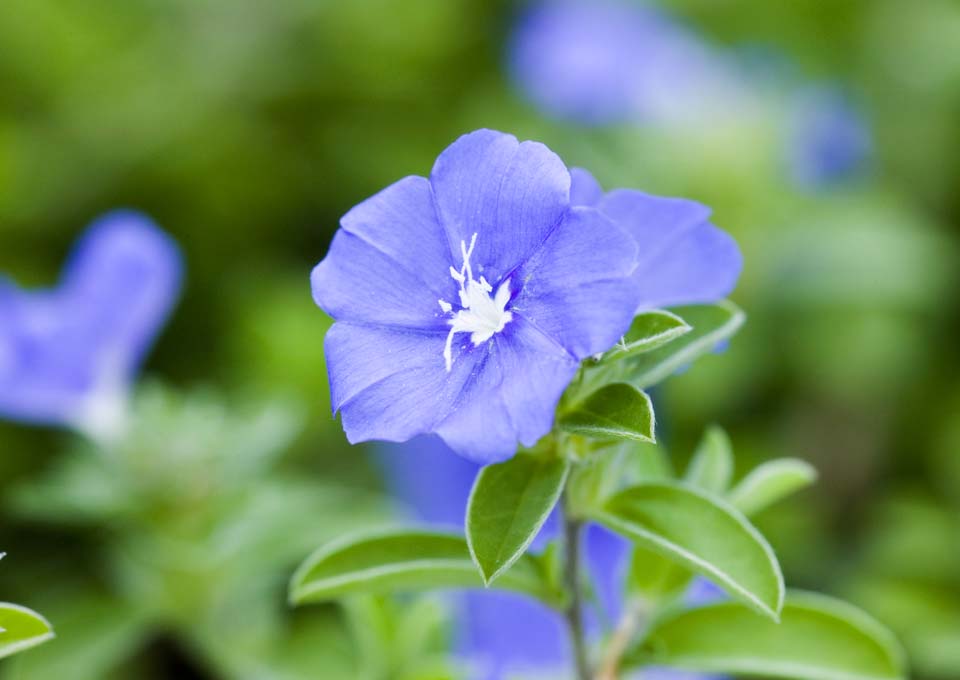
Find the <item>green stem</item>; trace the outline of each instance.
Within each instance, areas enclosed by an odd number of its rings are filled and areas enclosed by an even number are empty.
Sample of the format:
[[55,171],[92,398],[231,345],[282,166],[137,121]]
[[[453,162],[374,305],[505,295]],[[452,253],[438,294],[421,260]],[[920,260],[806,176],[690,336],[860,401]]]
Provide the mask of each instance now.
[[597,674],[596,680],[616,680],[619,676],[619,669],[622,659],[637,631],[643,622],[647,612],[647,606],[643,601],[636,599],[628,603],[613,635],[608,645]]
[[574,654],[576,676],[577,680],[590,680],[591,675],[583,624],[580,564],[580,547],[583,525],[582,520],[572,518],[568,512],[569,506],[565,493],[563,518],[565,555],[564,564],[565,584],[569,594],[569,601],[564,613],[567,622]]

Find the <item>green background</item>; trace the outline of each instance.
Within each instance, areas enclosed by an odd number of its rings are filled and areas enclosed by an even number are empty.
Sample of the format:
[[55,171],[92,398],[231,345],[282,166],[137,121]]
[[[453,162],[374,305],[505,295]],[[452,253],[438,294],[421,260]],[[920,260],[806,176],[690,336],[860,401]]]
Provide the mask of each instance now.
[[[122,205],[146,211],[180,242],[189,268],[183,299],[146,365],[145,375],[162,382],[141,405],[156,425],[125,471],[69,462],[96,458],[65,434],[0,422],[0,546],[10,554],[0,566],[2,597],[46,612],[60,632],[58,641],[0,665],[2,677],[277,677],[354,677],[361,657],[333,609],[286,612],[285,580],[311,547],[348,527],[391,517],[363,448],[349,448],[330,413],[321,340],[329,322],[310,300],[307,274],[324,253],[342,213],[402,175],[427,173],[437,153],[463,132],[487,126],[545,142],[571,164],[589,166],[604,184],[696,198],[714,207],[714,221],[738,237],[747,261],[735,299],[750,318],[725,354],[707,358],[654,393],[662,438],[680,465],[708,423],[718,422],[731,431],[740,472],[774,455],[806,458],[822,473],[817,488],[757,518],[782,560],[788,582],[852,599],[896,630],[908,648],[916,679],[960,677],[960,295],[960,3],[951,1],[679,0],[663,3],[719,48],[774,55],[755,116],[715,124],[584,127],[550,120],[526,101],[506,76],[506,39],[521,7],[507,2],[435,0],[111,0],[5,0],[0,6],[0,269],[26,285],[51,286],[72,241],[97,214]],[[834,81],[855,95],[872,130],[874,150],[866,173],[818,192],[799,188],[790,181],[783,149],[795,90]],[[392,641],[413,677],[432,677],[445,628],[429,601],[414,608],[353,608],[348,619]],[[241,427],[264,433],[269,462],[232,470]],[[215,555],[209,536],[221,531],[244,537]],[[273,403],[278,422],[249,417],[264,402]],[[172,431],[185,431],[183,452],[170,453]],[[188,488],[200,475],[216,480],[194,495]]]

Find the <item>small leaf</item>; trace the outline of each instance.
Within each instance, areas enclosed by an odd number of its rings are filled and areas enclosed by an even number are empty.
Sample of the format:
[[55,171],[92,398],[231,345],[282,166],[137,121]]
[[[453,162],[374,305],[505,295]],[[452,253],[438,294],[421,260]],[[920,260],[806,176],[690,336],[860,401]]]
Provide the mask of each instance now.
[[[290,601],[295,604],[333,600],[346,595],[361,593],[376,594],[449,588],[475,588],[483,586],[463,537],[450,534],[413,530],[393,530],[348,537],[322,547],[302,564],[291,580]],[[532,558],[518,561],[500,580],[499,587],[528,594],[546,601],[550,600],[538,563]]]
[[594,438],[609,439],[625,439],[644,442],[655,442],[655,419],[652,404],[648,395],[630,385],[622,383],[612,383],[597,390],[559,416],[558,427],[563,431]]
[[652,550],[713,581],[725,589],[728,593],[769,618],[776,620],[782,604],[784,593],[783,577],[778,563],[768,543],[742,514],[724,502],[693,488],[674,483],[650,483],[631,487],[614,496],[594,518],[612,530],[629,538],[648,550]]
[[783,609],[780,623],[776,624],[732,602],[725,602],[669,614],[654,622],[639,650],[629,655],[629,662],[645,665],[664,665],[697,672],[810,680],[899,680],[906,677],[904,657],[897,642],[888,630],[861,610],[835,599],[810,593],[790,592]]
[[641,595],[647,601],[658,602],[676,597],[686,589],[693,576],[688,569],[658,553],[640,546],[635,546],[632,552],[627,580],[629,592]]
[[20,651],[34,647],[53,638],[54,634],[51,626],[46,619],[30,609],[18,605],[7,603],[0,603],[0,658],[4,658]]
[[520,454],[505,462],[484,467],[476,478],[467,506],[466,531],[470,553],[486,584],[490,584],[522,556],[541,528],[559,499],[568,475],[569,462],[558,458],[543,458]]
[[578,395],[590,393],[609,383],[626,382],[639,389],[644,389],[660,382],[691,363],[701,356],[715,351],[718,345],[732,336],[742,325],[746,318],[743,312],[731,302],[723,301],[714,305],[700,305],[674,308],[676,312],[694,329],[654,350],[629,356],[619,361],[603,361],[593,364],[585,363],[581,381],[570,388],[575,400]]
[[729,492],[728,498],[731,503],[746,515],[752,515],[793,493],[812,484],[817,479],[817,471],[811,464],[799,459],[784,458],[766,462],[756,467]]
[[733,462],[732,447],[728,436],[724,430],[716,426],[712,426],[706,430],[696,450],[685,476],[686,481],[707,491],[721,494],[727,490],[733,473]]
[[656,384],[701,356],[715,351],[718,344],[732,336],[744,323],[746,316],[739,308],[729,301],[724,301],[715,305],[703,305],[677,308],[677,311],[694,329],[675,341],[657,350],[634,357],[631,361],[629,382],[641,389]]
[[116,676],[115,671],[147,644],[156,629],[153,608],[142,603],[116,599],[102,593],[95,588],[84,587],[76,583],[64,583],[47,594],[49,598],[42,602],[41,610],[56,623],[56,641],[10,659],[11,676],[21,680],[41,680],[67,678],[71,680],[101,680]]
[[446,633],[449,627],[449,612],[442,598],[426,595],[399,599],[386,595],[354,595],[344,600],[343,609],[356,649],[357,673],[338,677],[381,678],[453,678],[451,674],[419,676],[415,671],[433,665],[435,660],[445,649]]
[[606,500],[624,488],[648,481],[673,480],[673,475],[669,461],[663,449],[654,444],[627,440],[619,440],[612,442],[597,442],[594,449],[585,456],[580,463],[572,468],[565,491],[570,511],[577,516],[589,514],[590,510],[601,507]]
[[658,348],[689,332],[691,328],[682,318],[670,312],[663,310],[653,310],[640,313],[634,317],[632,324],[622,342],[617,344],[604,355],[603,360],[619,360],[637,354],[648,352]]

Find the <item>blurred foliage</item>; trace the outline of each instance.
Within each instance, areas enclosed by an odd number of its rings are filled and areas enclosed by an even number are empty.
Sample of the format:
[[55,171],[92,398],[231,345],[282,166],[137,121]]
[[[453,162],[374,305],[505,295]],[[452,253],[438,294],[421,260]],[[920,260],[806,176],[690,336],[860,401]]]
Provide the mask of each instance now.
[[[56,586],[32,587],[57,623],[69,644],[25,657],[16,667],[16,677],[66,677],[54,671],[62,664],[70,665],[70,678],[100,678],[134,655],[140,645],[158,632],[172,637],[192,659],[229,677],[260,677],[249,670],[279,659],[291,633],[282,597],[290,567],[317,543],[382,517],[382,505],[372,493],[314,476],[286,471],[277,459],[298,430],[297,408],[280,402],[233,414],[211,393],[202,391],[182,397],[150,384],[137,397],[132,430],[116,445],[101,448],[82,442],[57,459],[36,478],[14,486],[8,493],[8,512],[31,525],[93,530],[86,553],[106,582],[102,596],[91,597],[91,584],[72,584],[50,545],[49,564],[30,577]],[[68,645],[78,643],[87,662],[80,665]]]
[[[656,395],[661,437],[676,452],[690,451],[707,421],[724,423],[737,447],[737,475],[773,455],[804,458],[818,467],[822,483],[759,524],[780,554],[790,582],[852,598],[901,633],[919,679],[960,676],[960,505],[960,376],[958,288],[960,220],[960,5],[952,0],[765,3],[761,0],[668,0],[662,3],[710,40],[756,61],[756,100],[734,117],[691,126],[586,128],[548,120],[513,90],[504,72],[504,45],[520,6],[503,1],[397,0],[198,0],[4,0],[0,16],[0,270],[32,286],[51,283],[72,238],[98,213],[123,205],[144,209],[181,242],[190,268],[185,298],[147,367],[174,385],[218,384],[230,392],[229,404],[284,395],[274,410],[236,415],[222,406],[222,397],[150,387],[140,397],[141,428],[126,447],[105,455],[51,432],[0,423],[1,543],[10,554],[0,579],[8,596],[48,615],[58,632],[57,641],[3,663],[10,677],[312,677],[354,677],[356,652],[334,611],[285,612],[282,597],[285,577],[336,522],[384,519],[364,500],[379,484],[361,449],[348,448],[328,410],[321,337],[329,322],[310,302],[307,277],[347,208],[402,175],[427,172],[436,153],[461,133],[485,125],[546,142],[572,164],[590,167],[606,187],[629,186],[702,200],[743,245],[747,269],[734,298],[750,318],[727,352],[666,383]],[[873,157],[864,173],[818,192],[792,184],[783,153],[795,88],[836,80],[863,105],[873,136]],[[302,431],[289,420],[293,412],[303,413]]]

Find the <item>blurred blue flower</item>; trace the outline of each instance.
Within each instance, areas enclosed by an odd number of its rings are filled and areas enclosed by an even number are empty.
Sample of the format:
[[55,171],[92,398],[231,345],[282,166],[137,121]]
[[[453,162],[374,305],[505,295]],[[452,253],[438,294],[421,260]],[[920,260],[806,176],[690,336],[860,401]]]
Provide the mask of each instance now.
[[632,238],[594,208],[570,206],[570,172],[546,146],[487,129],[462,136],[439,156],[428,179],[411,175],[352,208],[343,218],[326,258],[314,270],[311,278],[315,302],[337,320],[325,338],[333,409],[340,411],[348,440],[405,441],[420,433],[435,432],[456,452],[478,462],[500,461],[514,454],[518,441],[530,446],[551,429],[555,406],[582,359],[609,348],[629,326],[638,299],[629,275],[635,270],[637,246]]
[[854,176],[864,168],[872,149],[872,141],[869,127],[862,114],[844,94],[836,88],[822,87],[807,92],[801,97],[796,107],[791,132],[788,139],[788,158],[790,174],[798,185],[809,188],[822,188]]
[[717,105],[739,89],[738,78],[722,56],[712,50],[696,36],[663,13],[642,5],[615,0],[546,0],[539,3],[518,21],[509,46],[509,71],[519,89],[547,114],[588,124],[601,124],[622,121],[671,122],[702,114],[704,110],[716,111]]
[[112,438],[123,428],[129,389],[139,364],[178,297],[181,275],[181,258],[175,243],[145,217],[133,212],[113,212],[96,221],[78,243],[68,261],[58,287],[42,291],[24,291],[8,280],[0,279],[0,416],[19,421],[70,426],[97,438]]

